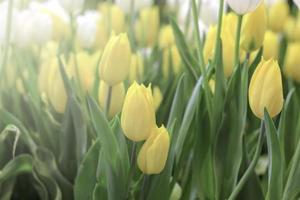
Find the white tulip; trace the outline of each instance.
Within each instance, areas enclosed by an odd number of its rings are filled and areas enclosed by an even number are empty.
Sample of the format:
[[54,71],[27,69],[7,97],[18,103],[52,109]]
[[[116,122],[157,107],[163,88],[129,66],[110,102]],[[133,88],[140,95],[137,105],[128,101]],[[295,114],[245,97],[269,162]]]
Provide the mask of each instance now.
[[92,48],[96,41],[97,32],[98,28],[98,22],[100,18],[100,16],[99,12],[95,11],[87,11],[85,14],[77,17],[77,38],[80,44],[83,48]]
[[263,0],[227,0],[227,2],[231,9],[237,13],[238,14],[242,15],[247,13],[252,12],[257,8],[262,1]]
[[76,13],[82,10],[82,8],[83,10],[84,0],[58,0],[58,1],[66,10],[67,11],[70,13]]
[[153,4],[153,1],[151,0],[117,0],[115,1],[116,5],[117,5],[126,13],[130,13],[131,9],[131,5],[132,1],[134,1],[133,6],[134,4],[134,11],[136,12],[144,8],[149,7]]
[[297,6],[300,10],[300,0],[294,0],[294,2]]
[[200,20],[208,27],[217,23],[218,17],[218,13],[219,7],[220,5],[219,0],[202,0],[200,7]]

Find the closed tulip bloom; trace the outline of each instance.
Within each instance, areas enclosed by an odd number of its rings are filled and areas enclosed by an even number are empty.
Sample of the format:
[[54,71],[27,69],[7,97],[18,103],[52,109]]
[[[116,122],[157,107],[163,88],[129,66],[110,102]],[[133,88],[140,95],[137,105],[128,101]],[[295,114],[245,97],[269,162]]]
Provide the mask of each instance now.
[[152,46],[156,43],[158,35],[159,29],[159,11],[158,7],[153,7],[149,8],[146,8],[142,10],[141,9],[140,15],[136,23],[135,28],[135,32],[136,38],[138,42],[141,46],[151,47]]
[[262,60],[256,69],[251,79],[249,89],[249,101],[250,107],[252,111],[258,118],[263,119],[264,117],[264,109],[267,110],[271,117],[274,117],[280,113],[282,109],[284,100],[283,99],[283,95],[282,80],[280,68],[276,60],[271,59],[267,61]]
[[130,86],[127,92],[124,102],[121,118],[121,124],[124,134],[131,140],[135,141],[139,141],[146,140],[150,135],[152,130],[155,126],[156,122],[155,115],[155,107],[151,89],[151,87],[146,88],[144,85],[140,85],[135,82]]
[[[121,112],[125,96],[125,88],[123,83],[121,83],[112,87],[109,109],[108,110],[108,116],[109,118],[113,118],[114,116],[120,112]],[[99,101],[101,108],[105,108],[108,95],[109,87],[104,81],[102,81],[100,82],[99,93]]]
[[269,25],[269,26],[273,31],[278,32],[282,31],[285,23],[289,15],[289,6],[287,2],[278,2],[272,6],[271,7],[268,13],[269,19],[268,17]]
[[298,18],[292,17],[294,16],[289,16],[284,26],[284,32],[288,39],[292,41],[300,40],[300,16],[299,14]]
[[175,45],[175,38],[174,36],[172,27],[169,25],[166,26],[162,28],[161,29],[159,35],[159,46],[162,48],[164,48],[172,46],[174,43]]
[[173,74],[178,74],[180,70],[181,62],[181,58],[179,52],[179,51],[176,45],[175,44],[170,47],[163,50],[163,74],[166,79],[172,71]]
[[244,19],[242,27],[241,40],[241,45],[244,50],[248,52],[254,51],[258,49],[262,46],[267,26],[267,20],[266,9],[264,4],[261,4],[255,11],[246,15]]
[[135,81],[139,82],[143,79],[144,69],[144,65],[142,56],[138,53],[136,54],[132,54],[131,61],[129,76],[129,79],[132,84]]
[[293,0],[296,5],[297,5],[298,9],[300,9],[300,0]]
[[285,66],[284,71],[286,75],[296,81],[296,82],[300,83],[300,61],[299,57],[300,47],[300,43],[290,43],[288,46],[285,61]]
[[130,44],[128,39],[127,34],[123,33],[116,36],[112,36],[109,41],[105,47],[101,60],[99,68],[100,75],[101,79],[105,81],[108,84],[112,86],[120,83],[124,81],[127,77],[128,76],[131,59],[131,51]]
[[278,57],[280,43],[279,38],[277,34],[271,31],[267,31],[265,35],[265,36],[263,44],[263,57],[267,60],[273,58],[277,59]]
[[160,128],[156,127],[151,134],[151,135],[146,141],[143,145],[138,155],[137,161],[139,169],[145,174],[157,174],[161,173],[165,166],[168,156],[170,141],[169,135],[165,127],[163,126]]
[[255,10],[262,1],[260,0],[227,0],[227,2],[231,9],[236,12],[236,13],[241,15],[252,12]]

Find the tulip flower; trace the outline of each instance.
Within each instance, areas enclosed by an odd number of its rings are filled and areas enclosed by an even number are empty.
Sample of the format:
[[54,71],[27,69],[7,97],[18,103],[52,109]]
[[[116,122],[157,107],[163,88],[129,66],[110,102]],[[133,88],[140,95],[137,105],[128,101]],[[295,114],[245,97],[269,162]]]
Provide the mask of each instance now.
[[285,23],[289,15],[289,6],[287,2],[278,2],[272,6],[271,7],[268,13],[269,16],[268,17],[269,26],[273,31],[278,32],[282,31]]
[[293,0],[295,4],[296,4],[299,9],[300,9],[300,0]]
[[132,84],[135,80],[136,81],[138,82],[142,80],[144,73],[144,65],[142,56],[138,53],[136,54],[132,54],[131,61],[129,76],[129,79]]
[[83,8],[84,0],[59,0],[59,3],[70,13],[74,13],[78,12]]
[[[108,111],[108,117],[111,118],[113,117],[121,111],[122,109],[123,104],[125,96],[125,88],[123,83],[119,83],[121,84],[116,85],[111,88],[111,94],[109,106]],[[108,95],[109,90],[109,86],[103,81],[100,82],[99,93],[99,103],[102,109],[103,107],[103,110],[106,106]]]
[[276,60],[271,59],[267,61],[262,60],[256,69],[251,79],[249,89],[249,101],[250,107],[252,111],[258,118],[263,119],[264,117],[264,109],[267,110],[271,117],[274,117],[280,113],[282,109],[284,100],[283,99],[283,95],[282,80],[280,68]]
[[292,16],[288,17],[288,18],[284,26],[284,32],[288,39],[292,41],[299,40],[300,40],[300,15],[296,18]]
[[166,48],[172,46],[174,43],[175,45],[175,39],[172,28],[170,25],[169,25],[162,27],[159,34],[159,46],[162,48]]
[[144,85],[140,85],[135,82],[130,86],[127,92],[124,102],[121,118],[121,125],[125,136],[131,140],[135,141],[139,141],[146,140],[150,136],[152,129],[156,126],[155,111],[155,107],[151,89],[150,85],[147,89]]
[[285,66],[284,71],[286,75],[299,83],[300,83],[300,61],[299,57],[300,47],[300,43],[290,43],[288,46],[285,61]]
[[127,34],[123,33],[116,36],[113,35],[105,47],[101,60],[99,68],[99,71],[101,79],[105,81],[108,84],[112,86],[118,84],[122,82],[126,79],[129,72],[129,70],[131,59],[131,51],[130,44],[128,39]]
[[161,128],[156,127],[153,130],[150,137],[149,137],[143,145],[138,155],[137,161],[139,169],[145,174],[157,174],[161,173],[165,166],[167,160],[169,149],[170,144],[170,140],[169,135],[166,129],[162,126]]
[[248,52],[254,51],[258,49],[262,46],[264,40],[264,36],[266,31],[267,25],[267,20],[266,9],[264,4],[261,4],[255,11],[246,15],[245,16],[242,27],[241,38],[241,45],[244,50]]
[[[139,44],[142,46],[150,47],[154,45],[157,40],[159,29],[159,12],[158,7],[152,7],[150,8],[146,8],[142,10],[141,9],[140,15],[136,23],[135,28],[135,32],[136,38]],[[151,26],[151,32],[149,29]]]
[[158,109],[163,99],[163,96],[161,91],[159,87],[158,88],[157,86],[153,88],[153,98],[154,100],[155,110],[159,110]]
[[231,9],[236,12],[236,13],[241,15],[249,13],[254,11],[259,5],[262,1],[263,0],[227,0],[227,2]]
[[172,46],[163,50],[163,74],[166,79],[169,75],[171,71],[172,72],[175,74],[178,74],[180,70],[181,62],[181,58],[179,52],[179,51],[176,45],[172,45]]

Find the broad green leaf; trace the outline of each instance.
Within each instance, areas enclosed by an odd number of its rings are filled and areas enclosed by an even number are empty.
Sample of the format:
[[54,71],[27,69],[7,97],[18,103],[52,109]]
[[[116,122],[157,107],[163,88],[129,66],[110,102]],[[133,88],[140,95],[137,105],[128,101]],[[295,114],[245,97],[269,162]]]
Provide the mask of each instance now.
[[31,173],[33,169],[33,160],[31,156],[29,155],[22,155],[18,156],[6,164],[3,169],[0,170],[0,183],[1,183],[9,179],[24,173]]
[[280,200],[282,199],[283,175],[283,170],[282,153],[280,147],[280,145],[277,132],[273,122],[267,111],[265,110],[264,118],[266,126],[267,145],[268,147],[269,164],[268,173],[269,171],[268,180],[268,188],[267,195],[266,199],[275,200],[277,199]]
[[91,200],[93,196],[94,189],[97,184],[97,169],[100,150],[100,141],[98,140],[94,142],[94,143],[90,148],[86,154],[79,168],[77,176],[75,180],[74,191],[74,196],[75,200],[81,200],[83,199],[87,200]]

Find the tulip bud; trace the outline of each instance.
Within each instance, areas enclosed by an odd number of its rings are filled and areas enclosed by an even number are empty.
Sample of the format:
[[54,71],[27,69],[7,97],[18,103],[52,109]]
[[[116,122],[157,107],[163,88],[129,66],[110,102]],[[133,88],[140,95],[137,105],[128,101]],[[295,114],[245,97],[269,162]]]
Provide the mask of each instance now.
[[258,118],[263,119],[264,117],[264,109],[267,110],[271,117],[274,117],[280,113],[282,109],[284,100],[283,99],[283,94],[281,73],[280,68],[277,62],[272,59],[268,60],[269,61],[262,60],[260,64],[257,67],[251,79],[249,89],[249,101],[250,107],[252,111]]
[[278,32],[282,31],[285,23],[289,15],[289,5],[286,3],[288,2],[278,2],[272,6],[269,11],[269,26],[273,31]]
[[178,74],[180,70],[181,60],[181,58],[178,49],[176,45],[172,45],[172,46],[163,50],[163,73],[164,77],[168,77],[170,72],[173,72],[174,74]]
[[146,141],[143,145],[138,155],[137,161],[139,169],[145,174],[157,174],[161,173],[165,166],[168,156],[170,141],[169,135],[167,131],[163,125],[161,128],[156,127],[151,134],[151,135]]
[[116,36],[112,36],[109,41],[105,47],[101,60],[99,68],[100,76],[102,80],[103,80],[108,84],[112,86],[122,82],[126,79],[129,72],[129,70],[131,59],[131,53],[130,44],[128,39],[127,34],[123,33]]
[[291,16],[289,17],[288,18],[284,26],[284,32],[288,39],[292,41],[299,40],[300,40],[300,14],[296,20],[296,18]]
[[132,84],[135,80],[136,81],[138,82],[142,80],[144,73],[144,65],[143,60],[140,54],[132,54],[131,61],[129,76],[129,79]]
[[260,48],[261,47],[264,40],[264,36],[266,31],[267,23],[266,9],[264,4],[261,4],[255,11],[246,15],[244,19],[242,27],[241,40],[241,45],[244,50],[248,52],[254,51]]
[[163,99],[163,96],[161,91],[159,87],[154,87],[153,90],[153,96],[155,108],[155,110],[159,110],[158,109]]
[[[121,83],[119,84],[111,87],[111,94],[109,107],[108,112],[108,117],[111,118],[113,117],[121,111],[122,109],[123,104],[125,95],[125,88],[123,83]],[[109,85],[108,85],[103,81],[101,81],[99,89],[99,102],[102,109],[103,107],[103,110],[106,106],[109,89]]]
[[132,0],[116,0],[115,2],[124,12],[129,13],[132,11],[138,11],[144,8],[149,7],[153,4],[152,0],[138,0],[134,1],[133,8],[135,10],[131,10],[131,4]]
[[300,43],[290,43],[288,46],[285,61],[285,66],[284,71],[287,76],[290,77],[299,83],[300,83],[300,69],[299,71],[300,63],[299,55],[300,49]]
[[[142,10],[140,13],[139,19],[137,21],[135,27],[135,33],[137,40],[140,45],[149,47],[154,45],[157,40],[157,37],[159,29],[159,12],[158,7],[153,7],[151,8],[147,8]],[[149,31],[150,26],[151,27],[151,31]]]
[[84,0],[59,0],[60,4],[70,13],[73,13],[78,12],[83,8]]
[[293,0],[296,5],[297,5],[298,9],[300,9],[300,0]]
[[169,24],[168,26],[163,27],[160,31],[159,38],[159,45],[161,48],[165,48],[169,47],[174,44],[175,44],[175,39],[172,28]]
[[136,141],[141,141],[147,139],[150,135],[152,130],[155,126],[156,122],[155,115],[155,107],[151,89],[150,85],[147,89],[144,85],[138,85],[135,81],[130,87],[127,92],[124,102],[121,118],[121,123],[124,134],[131,140]]
[[236,13],[241,15],[252,12],[255,10],[262,1],[260,0],[227,0],[227,2],[231,9],[235,11]]
[[277,59],[278,57],[279,50],[280,44],[279,38],[277,34],[271,31],[267,31],[265,35],[264,41],[263,44],[263,57],[267,60],[273,58]]

